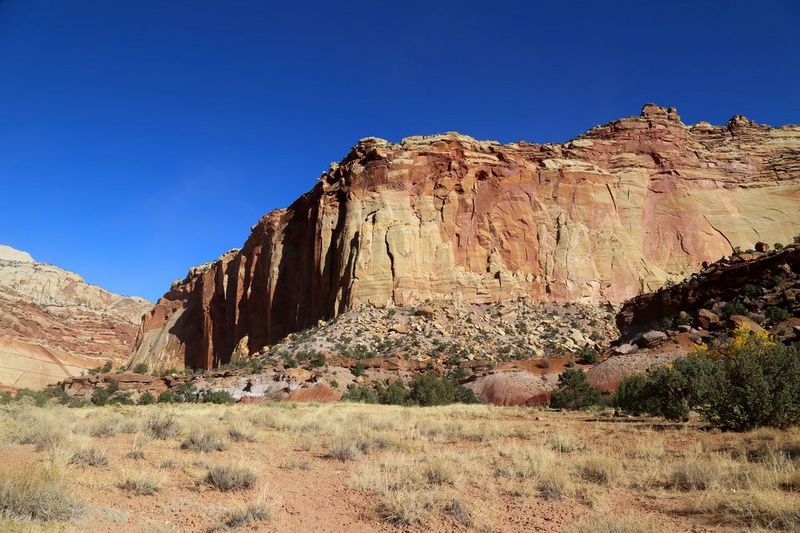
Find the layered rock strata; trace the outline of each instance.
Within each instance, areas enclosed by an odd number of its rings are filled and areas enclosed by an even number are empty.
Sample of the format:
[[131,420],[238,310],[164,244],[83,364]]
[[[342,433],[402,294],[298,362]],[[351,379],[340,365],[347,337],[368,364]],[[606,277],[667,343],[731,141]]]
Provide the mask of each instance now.
[[35,260],[28,254],[0,244],[0,385],[13,388],[38,388],[78,374],[84,369],[99,366],[108,360],[118,365],[126,363],[135,340],[137,328],[143,314],[153,305],[144,299],[116,295],[97,286],[88,284],[78,275]]
[[746,248],[761,240],[787,242],[800,231],[800,126],[768,127],[737,116],[722,126],[683,124],[674,109],[647,104],[638,117],[625,118],[592,129],[564,144],[501,143],[477,140],[454,133],[425,137],[409,137],[396,144],[372,137],[359,142],[344,159],[322,175],[315,186],[286,209],[276,210],[260,219],[243,247],[192,271],[165,294],[142,323],[132,361],[158,367],[181,366],[207,368],[227,362],[245,335],[250,353],[291,333],[363,305],[391,306],[447,297],[478,304],[524,297],[543,301],[620,302],[683,277],[739,247]]

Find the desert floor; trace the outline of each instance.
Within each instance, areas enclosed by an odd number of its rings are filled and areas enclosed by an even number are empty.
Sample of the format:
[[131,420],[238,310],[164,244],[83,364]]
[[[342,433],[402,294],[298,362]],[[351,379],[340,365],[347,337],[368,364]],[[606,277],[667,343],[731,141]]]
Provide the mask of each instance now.
[[266,403],[255,405],[168,405],[72,409],[14,404],[0,407],[0,507],[7,517],[0,520],[0,530],[115,531],[205,531],[231,529],[267,531],[605,531],[727,531],[800,528],[800,431],[761,430],[748,433],[725,433],[705,429],[697,422],[670,424],[658,420],[614,417],[612,412],[584,413],[554,412],[539,408],[501,408],[481,405],[422,408],[341,403],[325,404]]

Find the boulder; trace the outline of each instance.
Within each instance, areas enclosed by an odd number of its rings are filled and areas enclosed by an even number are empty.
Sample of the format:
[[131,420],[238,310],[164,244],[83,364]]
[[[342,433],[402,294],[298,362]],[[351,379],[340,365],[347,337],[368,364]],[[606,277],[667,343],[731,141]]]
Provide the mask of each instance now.
[[710,330],[717,327],[721,324],[720,316],[707,309],[700,309],[697,313],[697,322],[700,328],[707,330]]
[[410,332],[409,331],[408,327],[403,324],[399,323],[396,323],[389,327],[389,331],[402,334],[406,334]]
[[754,321],[748,317],[741,315],[732,315],[728,320],[727,326],[731,329],[736,329],[740,327],[743,327],[750,330],[756,333],[766,333],[766,330]]
[[641,335],[641,342],[647,346],[651,346],[656,344],[667,339],[667,334],[662,331],[654,330],[646,332]]

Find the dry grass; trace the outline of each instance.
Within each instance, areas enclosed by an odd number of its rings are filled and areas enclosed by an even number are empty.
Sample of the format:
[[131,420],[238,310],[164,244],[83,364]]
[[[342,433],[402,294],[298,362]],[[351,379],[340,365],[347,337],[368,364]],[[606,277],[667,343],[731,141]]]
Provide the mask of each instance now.
[[158,493],[160,489],[160,483],[152,478],[141,476],[128,476],[118,485],[120,489],[130,492],[137,495],[154,495]]
[[251,469],[245,466],[231,465],[212,466],[208,471],[205,478],[206,483],[218,490],[225,492],[253,488],[257,479],[257,474]]
[[82,465],[98,467],[105,467],[109,463],[107,455],[105,451],[94,447],[87,447],[76,451],[69,457],[69,464],[78,465]]
[[228,445],[224,438],[218,434],[212,431],[193,431],[181,443],[181,449],[208,453],[216,451],[223,451],[228,449]]
[[[330,510],[351,512],[350,528],[368,530],[396,527],[418,530],[554,530],[616,532],[684,530],[716,524],[735,529],[800,530],[800,430],[762,430],[738,434],[698,431],[696,425],[653,427],[652,421],[604,419],[602,414],[556,413],[528,408],[500,408],[476,405],[429,408],[342,404],[325,405],[268,403],[259,405],[189,405],[67,409],[59,407],[42,409],[27,405],[0,406],[0,441],[2,453],[26,458],[18,464],[0,462],[0,516],[0,530],[13,530],[18,522],[66,521],[65,529],[84,530],[90,525],[75,516],[76,500],[86,500],[90,509],[107,508],[102,529],[150,530],[153,523],[134,522],[141,513],[156,522],[169,520],[177,529],[297,529],[302,513],[323,521]],[[258,480],[273,480],[289,501],[285,507],[253,497]],[[183,502],[201,500],[209,509],[201,518],[183,518]],[[180,453],[176,447],[208,453],[223,449],[232,464],[215,465],[215,455]],[[313,506],[307,492],[296,486],[313,487]],[[660,507],[652,502],[670,502]]]
[[27,464],[17,469],[0,474],[0,514],[13,518],[45,521],[58,520],[68,520],[75,515],[79,507],[73,497],[71,489],[63,471],[58,465]]

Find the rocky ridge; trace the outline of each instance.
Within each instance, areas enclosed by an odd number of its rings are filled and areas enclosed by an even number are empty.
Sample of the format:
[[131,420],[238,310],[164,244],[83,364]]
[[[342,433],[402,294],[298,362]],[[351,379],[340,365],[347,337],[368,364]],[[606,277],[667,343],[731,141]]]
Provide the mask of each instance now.
[[193,271],[161,298],[142,323],[131,363],[158,368],[178,367],[211,368],[228,362],[244,338],[252,354],[292,333],[362,306],[393,307],[446,298],[477,304],[527,297],[537,301],[621,302],[697,271],[703,261],[714,261],[738,247],[749,248],[758,240],[787,241],[800,230],[800,126],[768,127],[737,116],[724,125],[684,125],[674,109],[647,104],[639,115],[596,127],[566,144],[497,143],[455,134],[404,138],[399,144],[373,138],[361,140],[344,159],[322,175],[314,188],[288,207],[266,215],[255,226],[243,247]]
[[78,374],[87,368],[99,366],[109,359],[119,366],[127,361],[135,339],[137,324],[152,305],[147,300],[113,294],[97,286],[88,284],[78,275],[48,264],[37,262],[28,254],[6,246],[0,246],[0,386],[11,388],[38,388]]
[[647,371],[657,365],[666,364],[702,346],[711,346],[728,341],[732,330],[741,327],[767,334],[777,341],[789,344],[800,344],[800,243],[796,243],[772,250],[766,243],[758,243],[753,250],[737,251],[733,254],[705,267],[684,281],[632,299],[623,305],[616,319],[621,335],[609,352],[611,356],[588,372],[588,379],[599,389],[611,392],[626,375]]

